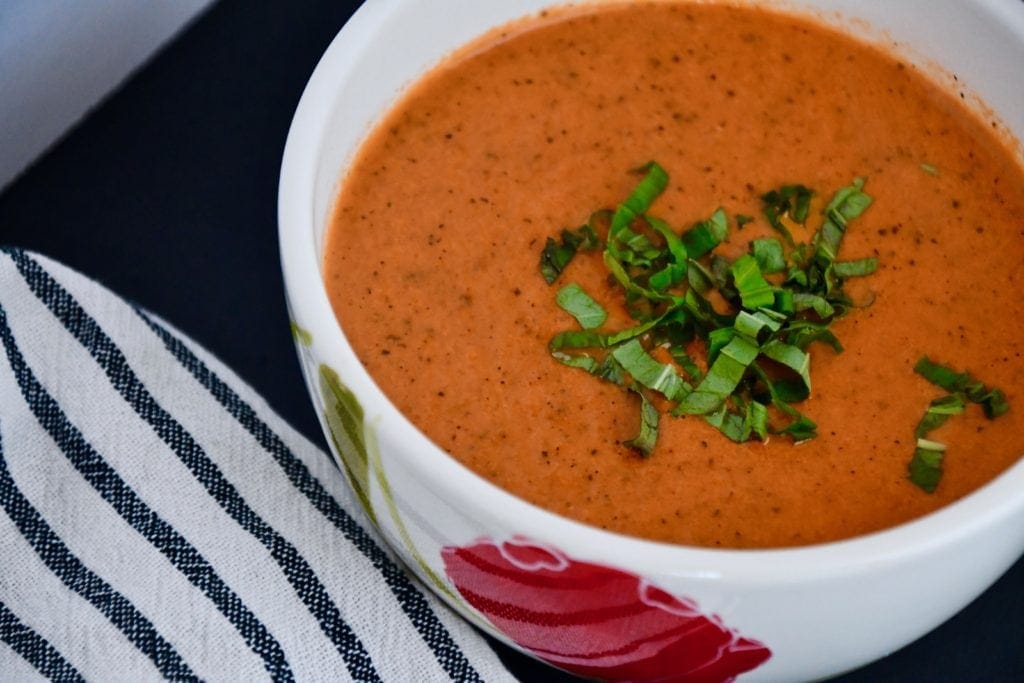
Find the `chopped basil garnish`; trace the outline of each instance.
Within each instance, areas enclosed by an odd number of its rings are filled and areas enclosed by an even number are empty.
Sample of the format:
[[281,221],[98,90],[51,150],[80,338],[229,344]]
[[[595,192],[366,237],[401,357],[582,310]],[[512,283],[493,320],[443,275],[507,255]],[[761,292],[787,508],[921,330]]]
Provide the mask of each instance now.
[[824,211],[825,221],[812,241],[814,252],[805,272],[808,284],[827,296],[833,296],[835,290],[841,286],[841,276],[835,271],[835,263],[848,222],[859,216],[871,204],[871,198],[862,189],[864,182],[862,178],[856,178],[852,185],[839,189]]
[[601,326],[607,318],[607,312],[576,283],[571,283],[560,289],[556,297],[557,304],[578,321],[581,327],[587,330]]
[[612,354],[623,369],[631,375],[636,382],[649,389],[660,392],[668,399],[672,401],[680,400],[689,393],[692,389],[675,370],[672,365],[659,363],[646,352],[640,342],[634,338],[615,349]]
[[837,277],[842,278],[866,276],[872,274],[876,271],[878,266],[877,259],[872,257],[858,260],[839,262],[834,262],[834,272]]
[[600,241],[592,227],[588,224],[580,227],[577,231],[562,230],[561,243],[556,243],[554,239],[548,238],[545,246],[541,254],[540,265],[541,272],[548,285],[553,283],[576,254],[577,250],[582,249],[594,250],[600,246]]
[[830,345],[836,353],[841,353],[843,348],[837,337],[828,329],[828,324],[815,322],[808,320],[790,321],[785,338],[786,342],[805,351],[812,342],[819,341]]
[[[820,341],[840,353],[843,347],[828,326],[853,307],[842,286],[845,278],[870,274],[878,267],[875,259],[836,261],[847,225],[871,204],[860,179],[838,191],[823,212],[822,224],[812,241],[796,243],[787,226],[808,224],[814,192],[803,185],[787,185],[763,195],[765,217],[781,238],[752,239],[747,253],[733,260],[714,252],[729,236],[728,217],[723,208],[681,232],[647,212],[668,184],[668,174],[653,161],[640,169],[644,176],[617,209],[597,211],[583,229],[563,232],[561,244],[549,239],[541,258],[541,272],[549,283],[554,282],[580,248],[594,249],[602,245],[596,231],[608,226],[602,257],[613,283],[620,285],[624,309],[637,323],[621,331],[595,331],[607,321],[606,309],[574,283],[559,289],[556,302],[575,317],[582,329],[562,331],[550,340],[549,349],[557,361],[623,387],[640,398],[640,429],[636,437],[624,442],[646,456],[656,445],[660,413],[701,416],[733,441],[766,440],[770,434],[783,434],[797,442],[816,437],[816,424],[792,405],[811,396],[809,345]],[[738,228],[753,220],[747,216],[735,216]],[[692,357],[697,349],[704,352],[703,360]]]
[[933,400],[915,430],[915,438],[923,438],[930,432],[945,423],[951,416],[963,413],[965,409],[964,395],[958,393],[944,396]]
[[740,295],[743,308],[750,310],[755,310],[759,308],[772,305],[775,299],[773,287],[765,280],[755,258],[749,255],[743,255],[732,264],[731,269],[735,285]]
[[777,190],[772,190],[762,196],[764,214],[772,228],[779,232],[790,247],[795,244],[791,233],[781,220],[786,215],[794,222],[801,225],[805,223],[809,213],[810,203],[814,193],[803,185],[786,185]]
[[608,335],[603,334],[591,331],[567,331],[557,334],[549,343],[549,349],[553,352],[559,352],[566,349],[607,348]]
[[655,447],[657,439],[660,414],[658,410],[642,391],[636,391],[641,400],[641,416],[639,432],[635,438],[623,442],[628,446],[633,448],[646,457],[650,455]]
[[926,356],[922,356],[914,366],[914,371],[933,384],[950,392],[962,392],[971,380],[969,373],[958,373],[947,367],[933,362]]
[[710,218],[697,224],[682,234],[682,240],[689,258],[698,259],[704,256],[725,240],[728,234],[728,228],[725,211],[718,209]]
[[799,292],[792,295],[793,306],[796,311],[812,310],[822,319],[830,318],[835,315],[835,309],[826,298],[816,294],[800,293]]
[[696,389],[683,398],[672,414],[676,415],[693,414],[706,414],[718,409],[735,390],[743,378],[747,368],[756,358],[759,350],[757,344],[748,338],[737,334],[719,351],[710,369]]
[[944,458],[946,448],[943,444],[919,438],[912,458],[908,468],[911,481],[928,493],[933,493],[942,477],[942,462]]
[[933,362],[925,356],[920,358],[914,367],[914,371],[932,383],[952,393],[961,393],[970,401],[981,405],[986,416],[991,420],[1007,412],[1009,407],[1004,393],[998,388],[989,388],[975,379],[968,372],[958,373],[949,368]]
[[771,274],[786,271],[786,264],[782,245],[778,240],[771,238],[764,238],[751,241],[751,252],[762,272],[766,274]]
[[[810,371],[810,356],[804,351],[795,346],[790,345],[777,340],[772,340],[761,347],[761,354],[793,370],[800,380],[800,388],[790,390],[790,396],[803,396],[797,400],[802,400],[810,395],[811,388]],[[791,382],[776,382],[776,388],[780,385],[788,387],[793,386]]]
[[909,478],[913,483],[929,493],[933,493],[942,476],[942,463],[947,445],[927,439],[928,434],[944,424],[951,416],[964,413],[968,402],[979,404],[988,420],[998,418],[1009,409],[1004,393],[999,388],[989,388],[966,372],[959,373],[946,366],[934,362],[923,355],[914,366],[914,371],[930,382],[950,393],[933,400],[916,427],[914,435],[917,439],[917,448],[908,466]]
[[754,435],[763,440],[767,438],[768,431],[767,422],[768,416],[767,407],[756,401],[750,401],[742,412],[731,412],[725,404],[715,412],[705,416],[706,421],[720,430],[727,438],[738,443],[742,443],[750,439]]
[[644,214],[656,197],[660,195],[667,184],[668,177],[662,168],[652,161],[641,169],[646,174],[628,198],[618,207],[613,215],[609,231],[606,252],[611,254],[618,260],[630,260],[636,246],[645,246],[635,244],[638,235],[629,227],[633,221]]

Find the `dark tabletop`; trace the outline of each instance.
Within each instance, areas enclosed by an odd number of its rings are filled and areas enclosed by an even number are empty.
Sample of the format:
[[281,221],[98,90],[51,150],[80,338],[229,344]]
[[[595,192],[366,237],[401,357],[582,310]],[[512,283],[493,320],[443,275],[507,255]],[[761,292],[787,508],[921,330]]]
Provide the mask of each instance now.
[[[218,356],[261,393],[278,413],[317,444],[325,446],[302,382],[288,328],[277,250],[276,200],[279,164],[290,120],[304,85],[322,52],[359,3],[322,0],[259,2],[221,0],[22,176],[0,195],[0,243],[37,250],[97,279],[115,291],[165,318]],[[998,583],[945,625],[890,657],[840,679],[847,683],[875,681],[985,681],[1024,680],[1024,562],[1018,562]],[[525,681],[569,681],[566,677],[502,647],[495,647],[508,666]]]

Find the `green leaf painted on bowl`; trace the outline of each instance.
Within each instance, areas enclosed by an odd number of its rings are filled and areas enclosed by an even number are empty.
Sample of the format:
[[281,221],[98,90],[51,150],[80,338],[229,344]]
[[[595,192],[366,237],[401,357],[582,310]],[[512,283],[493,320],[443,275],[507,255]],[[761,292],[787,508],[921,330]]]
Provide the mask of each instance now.
[[391,517],[397,529],[403,545],[412,556],[424,574],[436,589],[456,602],[462,603],[461,598],[454,592],[447,585],[428,564],[416,546],[400,514],[384,469],[374,431],[369,429],[366,433],[367,439],[367,449],[372,468],[380,486],[384,499]]
[[290,326],[293,337],[296,341],[304,346],[312,346],[313,340],[311,333],[298,325],[295,321],[290,321]]
[[[342,382],[337,372],[323,363],[319,367],[321,390],[325,404],[325,414],[335,451],[339,454],[342,465],[361,504],[374,525],[379,526],[370,495],[370,472],[376,477],[379,488],[402,544],[435,589],[451,600],[465,606],[464,602],[428,564],[416,546],[401,516],[383,466],[381,455],[374,430],[366,426],[364,411],[352,392]],[[472,618],[472,612],[467,609],[466,614]]]
[[369,467],[363,427],[364,415],[362,408],[353,394],[341,381],[337,373],[328,366],[321,364],[319,368],[320,380],[320,387],[325,406],[325,416],[333,444],[351,484],[365,511],[376,526],[377,522],[369,494]]

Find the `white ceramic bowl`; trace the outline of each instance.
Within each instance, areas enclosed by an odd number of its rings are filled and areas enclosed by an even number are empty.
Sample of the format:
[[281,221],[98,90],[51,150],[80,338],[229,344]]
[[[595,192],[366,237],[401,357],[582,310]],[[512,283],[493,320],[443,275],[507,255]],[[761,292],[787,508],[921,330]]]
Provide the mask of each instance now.
[[[337,458],[387,540],[418,576],[463,615],[508,644],[576,671],[617,679],[636,678],[697,666],[705,678],[720,678],[749,669],[743,680],[807,680],[836,674],[879,658],[924,634],[957,612],[1001,575],[1024,551],[1024,461],[970,496],[927,517],[882,532],[837,543],[771,551],[721,551],[659,544],[606,532],[551,514],[497,488],[448,457],[397,411],[362,367],[335,319],[321,280],[321,249],[327,221],[343,170],[372,124],[408,84],[452,50],[490,28],[548,5],[548,0],[368,0],[333,41],[310,80],[296,112],[284,153],[279,196],[280,243],[288,298],[307,384]],[[941,65],[987,103],[1020,140],[1024,137],[1024,97],[1020,88],[1020,65],[1024,64],[1024,5],[1004,0],[903,0],[896,2],[849,0],[792,1],[784,5],[890,42],[915,63]],[[520,612],[511,620],[488,598]]]

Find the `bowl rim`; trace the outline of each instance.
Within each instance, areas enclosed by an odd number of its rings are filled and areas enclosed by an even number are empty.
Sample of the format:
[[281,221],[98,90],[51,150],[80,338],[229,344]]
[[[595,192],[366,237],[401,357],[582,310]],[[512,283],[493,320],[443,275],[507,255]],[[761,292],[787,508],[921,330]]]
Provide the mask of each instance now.
[[[279,249],[291,318],[312,329],[316,346],[340,355],[342,368],[338,369],[383,438],[405,444],[400,451],[406,466],[418,476],[422,485],[481,519],[504,523],[512,519],[523,535],[548,542],[575,557],[603,557],[646,574],[726,576],[749,585],[793,583],[878,569],[925,556],[969,538],[981,529],[995,526],[1024,511],[1024,457],[977,490],[922,517],[871,533],[835,541],[802,546],[759,549],[706,548],[655,541],[604,530],[546,510],[503,489],[470,470],[435,444],[399,411],[358,360],[331,308],[323,282],[314,236],[316,220],[313,197],[320,149],[332,111],[334,86],[392,13],[400,10],[404,0],[366,0],[336,35],[312,73],[297,107],[283,153],[278,196]],[[996,0],[973,0],[978,9],[1005,23],[1024,41],[1024,13],[1015,14]]]

